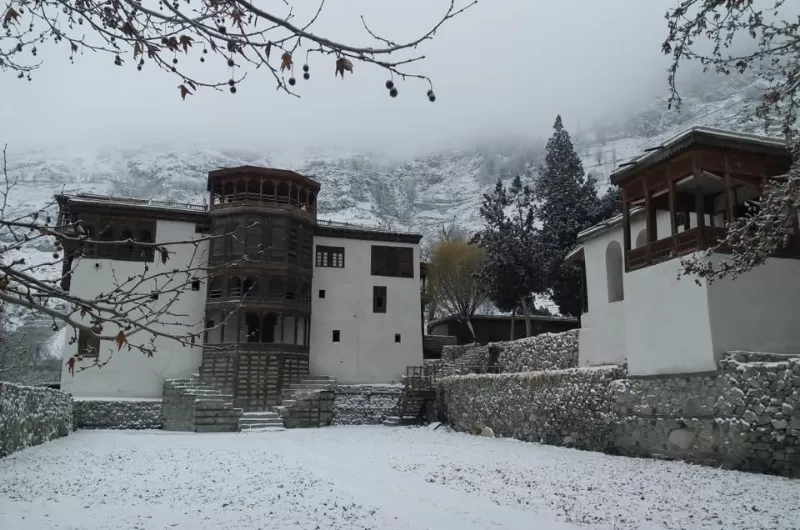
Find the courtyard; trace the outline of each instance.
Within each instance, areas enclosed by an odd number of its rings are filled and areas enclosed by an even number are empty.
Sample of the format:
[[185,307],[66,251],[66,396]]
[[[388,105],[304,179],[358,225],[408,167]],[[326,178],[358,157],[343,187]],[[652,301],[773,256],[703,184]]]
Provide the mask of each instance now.
[[199,434],[152,431],[78,431],[65,438],[19,452],[0,461],[0,529],[284,529],[544,529],[787,529],[800,527],[800,481],[696,466],[684,463],[622,457],[450,432],[443,428],[332,427],[243,434]]

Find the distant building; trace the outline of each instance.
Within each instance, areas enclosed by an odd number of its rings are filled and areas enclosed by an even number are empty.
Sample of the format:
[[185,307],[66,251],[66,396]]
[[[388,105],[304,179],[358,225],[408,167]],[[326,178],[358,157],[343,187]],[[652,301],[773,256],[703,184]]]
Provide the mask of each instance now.
[[[800,351],[800,328],[797,324],[796,308],[800,292],[800,240],[795,223],[788,249],[737,279],[707,282],[687,276],[679,280],[680,258],[697,255],[724,238],[726,222],[744,214],[747,201],[757,198],[766,179],[786,174],[792,160],[784,142],[775,139],[695,127],[638,157],[611,176],[613,182],[622,188],[623,214],[578,234],[579,246],[567,256],[567,260],[584,266],[588,304],[581,320],[579,363],[584,366],[627,361],[630,375],[642,376],[716,371],[716,361],[725,351],[742,350],[793,353]],[[715,255],[713,260],[725,259],[723,255]]]
[[[475,342],[481,344],[511,340],[512,317],[505,315],[474,315],[470,320],[475,332]],[[448,335],[456,337],[457,344],[467,344],[473,342],[472,335],[466,323],[451,317],[431,321],[427,328],[430,335]],[[577,318],[540,315],[531,315],[532,337],[544,333],[557,333],[580,327]],[[514,325],[514,340],[526,337],[526,325],[524,316],[517,315]]]
[[[201,332],[206,329],[204,340],[192,347],[184,347],[167,338],[155,337],[158,353],[152,359],[105,344],[96,345],[101,361],[113,355],[113,360],[104,368],[62,374],[62,389],[78,397],[161,397],[165,378],[187,378],[198,371],[205,382],[233,389],[234,401],[253,411],[278,404],[283,387],[310,375],[329,375],[344,383],[382,383],[400,380],[409,365],[422,365],[419,234],[380,230],[317,220],[318,182],[291,171],[246,166],[212,171],[208,175],[209,207],[82,194],[57,196],[63,220],[78,221],[94,239],[114,241],[128,239],[153,242],[187,241],[170,249],[169,269],[188,269],[202,265],[210,274],[197,277],[170,310]],[[146,263],[156,272],[160,264],[152,252],[136,255],[130,246],[87,245],[76,263],[65,263],[65,288],[78,297],[92,298],[111,289],[115,281],[140,272]],[[65,359],[87,346],[88,334],[81,334],[77,343],[66,343]],[[185,333],[187,329],[166,323],[158,324],[165,332]],[[128,339],[141,345],[152,338],[142,331]],[[209,233],[229,235],[192,245]],[[157,291],[155,284],[138,287],[143,292]]]

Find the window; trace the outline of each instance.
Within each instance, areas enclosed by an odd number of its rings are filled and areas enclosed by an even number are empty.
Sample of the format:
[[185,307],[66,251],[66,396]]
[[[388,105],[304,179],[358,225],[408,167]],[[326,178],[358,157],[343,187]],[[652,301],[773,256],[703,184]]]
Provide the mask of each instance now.
[[214,320],[206,320],[206,322],[203,339],[204,343],[208,343],[209,342],[208,338],[208,334],[209,330],[214,328],[215,323]]
[[319,291],[319,298],[323,299],[326,298],[326,290],[322,289],[320,290]]
[[622,250],[620,245],[617,241],[613,241],[607,246],[605,260],[606,264],[608,299],[609,303],[624,300],[623,279],[623,267]]
[[332,333],[332,342],[338,343],[339,341],[340,343],[340,330],[333,330]]
[[79,220],[89,240],[106,243],[83,243],[83,252],[86,257],[96,259],[108,259],[124,261],[154,261],[154,249],[137,246],[135,242],[154,243],[153,235],[156,229],[156,221],[133,221],[129,219],[113,218],[102,218],[87,216]]
[[319,246],[316,247],[316,266],[321,267],[344,268],[345,264],[344,257],[344,247],[337,247]]
[[201,282],[198,278],[193,278],[191,282],[191,290],[194,291],[199,291],[201,286]]
[[84,357],[98,357],[100,343],[99,339],[87,331],[80,329],[78,339],[78,355]]
[[195,223],[195,233],[202,234],[206,234],[210,232],[210,226],[206,224],[201,224],[197,223],[196,225]]
[[150,296],[150,299],[153,300],[158,300],[159,296],[159,294],[157,291],[153,291]]
[[386,300],[387,288],[384,286],[373,286],[373,313],[386,313]]
[[412,278],[414,277],[413,255],[413,248],[409,247],[372,246],[371,259],[371,274],[374,276],[382,276]]
[[395,334],[394,337],[394,342],[397,343],[401,343],[401,334]]

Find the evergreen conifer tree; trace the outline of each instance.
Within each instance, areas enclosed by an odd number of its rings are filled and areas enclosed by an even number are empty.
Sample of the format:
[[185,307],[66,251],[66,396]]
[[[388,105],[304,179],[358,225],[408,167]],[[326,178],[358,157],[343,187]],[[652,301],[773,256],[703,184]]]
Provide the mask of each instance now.
[[564,264],[565,255],[576,245],[579,232],[614,214],[619,208],[618,190],[611,190],[601,200],[597,194],[596,183],[593,177],[586,177],[581,161],[575,150],[568,131],[563,127],[561,117],[557,116],[553,127],[554,131],[546,146],[545,160],[535,184],[536,197],[540,201],[538,216],[542,224],[541,249],[545,282],[551,293],[552,301],[557,304],[562,314],[580,316],[582,309],[582,285],[581,272],[578,268]]

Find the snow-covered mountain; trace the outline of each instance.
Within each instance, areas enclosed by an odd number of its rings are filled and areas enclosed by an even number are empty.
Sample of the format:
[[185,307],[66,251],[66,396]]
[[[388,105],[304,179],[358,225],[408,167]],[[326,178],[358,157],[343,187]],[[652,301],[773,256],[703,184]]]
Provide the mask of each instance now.
[[[403,160],[393,159],[379,153],[333,151],[317,148],[296,152],[281,150],[252,151],[234,147],[176,146],[158,145],[132,148],[88,149],[82,152],[49,150],[9,151],[9,176],[18,183],[11,193],[8,214],[21,214],[42,208],[58,192],[87,192],[200,203],[204,203],[207,171],[218,168],[246,164],[292,169],[320,180],[319,217],[332,220],[417,230],[427,235],[453,220],[471,230],[480,227],[478,211],[483,192],[490,190],[497,178],[508,179],[521,172],[534,177],[544,146],[542,141],[497,141],[430,153]],[[587,172],[593,173],[603,189],[615,166],[693,125],[711,126],[746,132],[763,132],[763,124],[752,116],[765,87],[762,81],[744,77],[707,74],[695,77],[682,89],[684,101],[681,111],[668,110],[665,101],[655,98],[650,106],[625,115],[608,116],[585,130],[570,130]],[[32,249],[26,259],[43,260],[50,256],[51,248]]]

